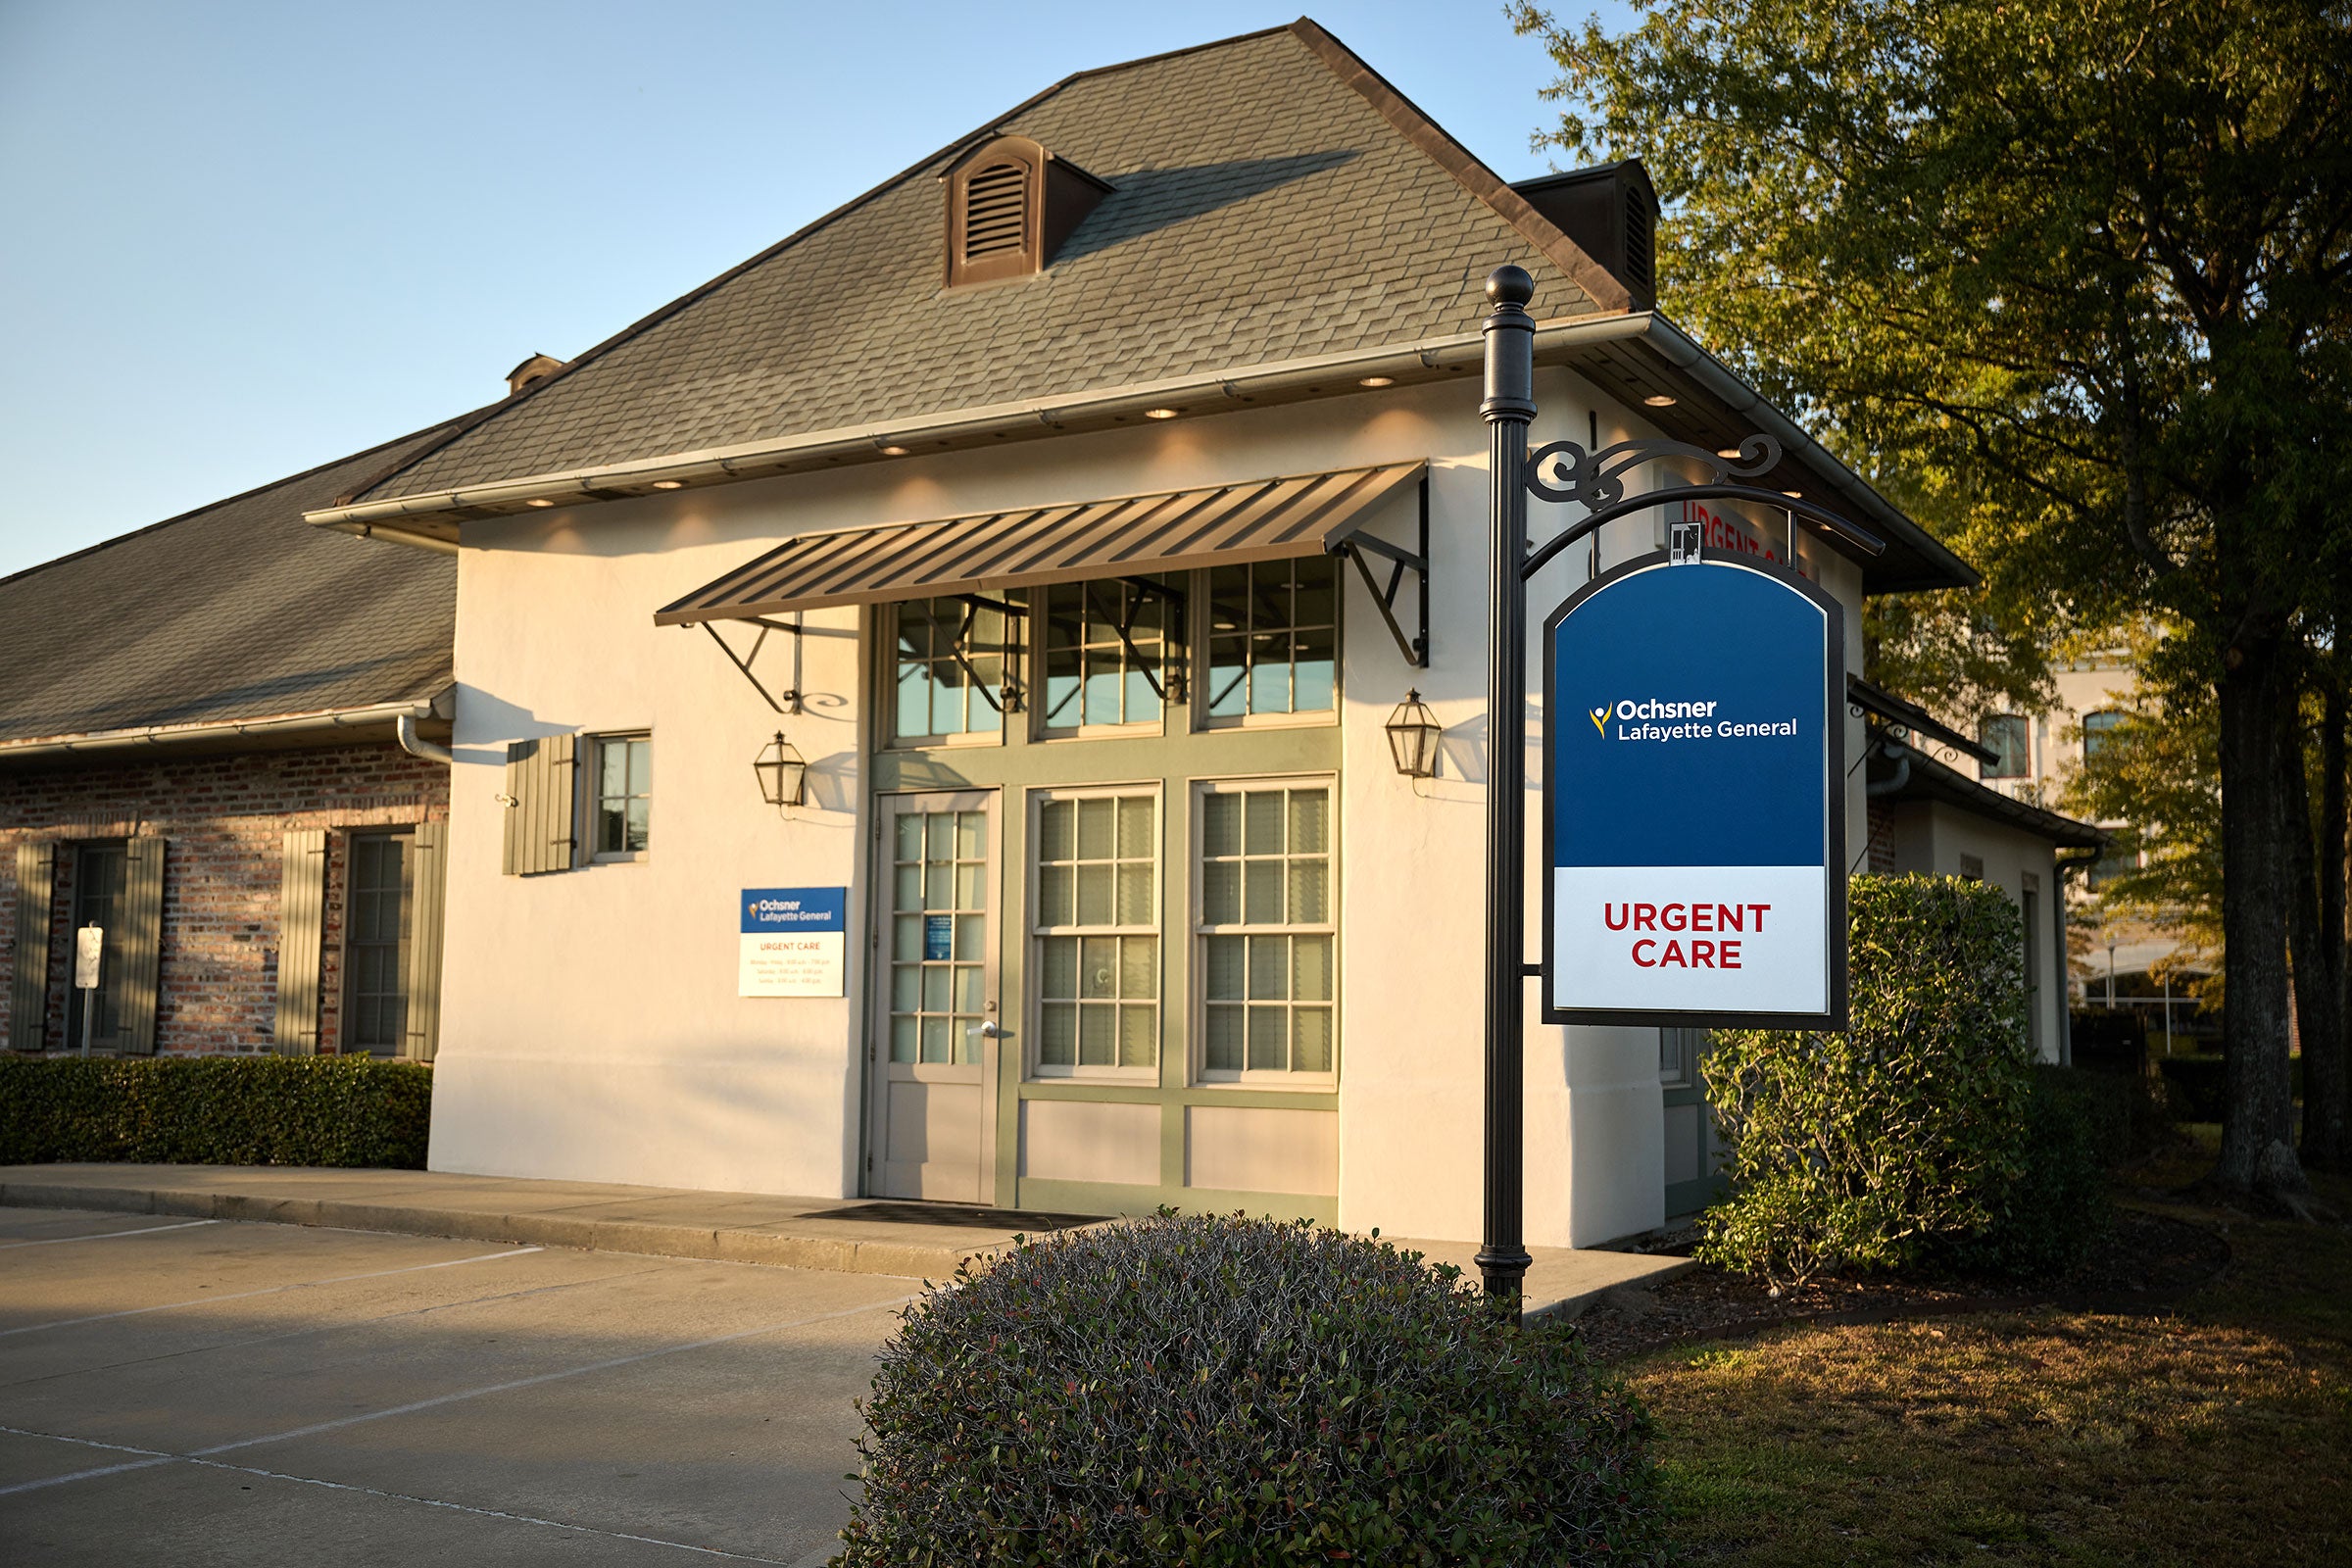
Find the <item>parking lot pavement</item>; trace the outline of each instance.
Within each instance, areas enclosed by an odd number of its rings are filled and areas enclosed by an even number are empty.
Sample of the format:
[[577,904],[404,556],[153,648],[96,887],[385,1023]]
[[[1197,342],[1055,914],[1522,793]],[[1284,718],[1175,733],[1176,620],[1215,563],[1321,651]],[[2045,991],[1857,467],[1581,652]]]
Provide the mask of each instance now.
[[0,1560],[15,1568],[51,1564],[401,1564],[449,1561],[517,1564],[823,1563],[847,1515],[858,1397],[914,1282],[886,1277],[150,1215],[0,1208]]

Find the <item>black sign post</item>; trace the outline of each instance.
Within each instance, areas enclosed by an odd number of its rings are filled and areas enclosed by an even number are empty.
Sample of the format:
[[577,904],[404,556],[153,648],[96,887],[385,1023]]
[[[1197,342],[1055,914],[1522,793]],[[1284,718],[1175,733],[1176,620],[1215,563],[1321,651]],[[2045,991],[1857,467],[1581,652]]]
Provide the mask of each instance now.
[[[1529,965],[1525,953],[1526,582],[1569,547],[1613,520],[1675,502],[1707,499],[1766,507],[1788,515],[1792,539],[1798,516],[1867,558],[1881,554],[1884,542],[1820,504],[1766,486],[1782,456],[1777,441],[1759,434],[1725,452],[1670,440],[1632,440],[1592,452],[1565,440],[1530,453],[1526,435],[1534,417],[1534,278],[1518,266],[1502,266],[1489,275],[1482,416],[1490,426],[1489,746],[1487,949],[1484,1004],[1484,1229],[1477,1261],[1487,1294],[1516,1302],[1531,1259],[1523,1243],[1525,983],[1551,961]],[[1587,515],[1531,550],[1526,531],[1529,493],[1552,502],[1580,504]],[[1659,460],[1707,469],[1707,482],[1673,484],[1626,497],[1625,476],[1633,469]],[[1709,554],[1693,530],[1680,528],[1660,563],[1702,564]],[[1835,1026],[1842,1012],[1841,929],[1837,935],[1836,1005],[1803,1016]],[[1837,712],[1839,693],[1832,687],[1825,721]],[[1660,1010],[1655,1021],[1677,1022],[1677,1015]]]

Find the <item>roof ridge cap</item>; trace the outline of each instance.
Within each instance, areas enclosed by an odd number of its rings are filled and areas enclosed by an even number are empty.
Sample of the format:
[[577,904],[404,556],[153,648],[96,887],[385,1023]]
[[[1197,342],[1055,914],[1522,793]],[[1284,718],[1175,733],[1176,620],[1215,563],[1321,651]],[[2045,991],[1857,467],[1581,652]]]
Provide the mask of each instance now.
[[280,478],[259,484],[151,523],[115,535],[62,556],[56,557],[0,576],[0,587],[180,523],[192,521],[208,514],[250,499],[419,437],[432,434],[470,416],[463,415],[437,421],[335,459],[331,459]]
[[1302,16],[1287,27],[1341,81],[1357,92],[1402,135],[1538,248],[1604,312],[1630,312],[1635,306],[1629,289],[1416,105],[1343,42],[1313,20]]

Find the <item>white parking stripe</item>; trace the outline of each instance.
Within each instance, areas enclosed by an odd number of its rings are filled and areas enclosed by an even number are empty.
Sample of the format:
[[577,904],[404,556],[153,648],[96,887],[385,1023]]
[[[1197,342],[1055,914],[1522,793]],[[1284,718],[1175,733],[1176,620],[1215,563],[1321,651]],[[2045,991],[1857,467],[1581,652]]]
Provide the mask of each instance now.
[[[141,1461],[79,1472],[54,1481],[92,1478],[172,1462],[185,1462],[212,1469],[410,1502],[480,1516],[659,1545],[732,1560],[788,1567],[775,1560],[710,1547],[438,1499],[209,1459],[179,1456],[142,1448],[0,1425],[0,1433],[142,1455]],[[802,1560],[805,1564],[829,1561],[835,1551],[829,1546],[819,1555]],[[0,1494],[25,1489],[19,1487],[0,1491]]]
[[[410,1403],[215,1446],[182,1454],[161,1454],[126,1463],[39,1479],[0,1489],[2,1496],[180,1461],[202,1461],[226,1452],[321,1434],[395,1416],[410,1414],[491,1395],[514,1391],[782,1331],[896,1307],[917,1298],[911,1294],[891,1299],[764,1325],[725,1335],[607,1359],[548,1373],[457,1392]],[[20,1435],[52,1438],[54,1434],[27,1432]],[[155,1451],[123,1447],[122,1451],[148,1453]],[[59,1441],[86,1443],[90,1441],[67,1438]]]
[[148,1235],[220,1223],[213,1219],[201,1219],[173,1224],[141,1228],[137,1230],[108,1232],[0,1244],[0,1250],[85,1241]]
[[244,1292],[84,1316],[0,1330],[0,1338],[191,1306],[207,1305],[306,1289],[527,1255],[544,1250],[542,1247],[532,1246],[463,1258],[301,1282]]

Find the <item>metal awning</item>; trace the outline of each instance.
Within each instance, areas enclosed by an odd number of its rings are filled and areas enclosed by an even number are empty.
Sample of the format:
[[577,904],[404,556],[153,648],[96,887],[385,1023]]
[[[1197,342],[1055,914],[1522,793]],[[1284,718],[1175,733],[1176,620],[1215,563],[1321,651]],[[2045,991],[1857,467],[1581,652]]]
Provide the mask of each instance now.
[[[1405,464],[813,534],[791,540],[656,612],[657,625],[753,619],[791,611],[987,592],[1043,584],[1153,573],[1341,552],[1379,505],[1423,477],[1427,464]],[[1395,558],[1406,554],[1389,545],[1376,553]]]

